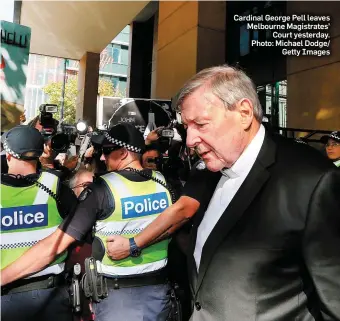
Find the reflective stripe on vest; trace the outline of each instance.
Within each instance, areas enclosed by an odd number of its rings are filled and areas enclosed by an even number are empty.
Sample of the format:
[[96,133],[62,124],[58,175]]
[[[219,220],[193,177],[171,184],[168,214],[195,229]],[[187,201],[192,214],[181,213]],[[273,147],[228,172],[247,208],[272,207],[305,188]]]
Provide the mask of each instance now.
[[[1,184],[1,243],[0,247],[1,251],[1,270],[16,260],[21,256],[30,248],[44,238],[50,235],[55,231],[62,221],[58,211],[56,201],[44,190],[35,185],[24,187],[14,187]],[[29,277],[34,277],[49,274],[58,274],[64,271],[64,262],[68,253],[66,252],[61,255],[45,269]],[[56,194],[59,179],[56,175],[43,171],[38,181],[48,188]]]
[[[106,238],[111,235],[121,235],[128,238],[137,235],[171,204],[171,198],[167,189],[162,185],[151,180],[140,182],[134,182],[129,180],[117,173],[109,173],[102,176],[114,197],[115,203],[115,211],[106,219],[101,221],[97,221],[96,230],[96,236],[100,238],[104,247],[106,253]],[[142,250],[141,256],[137,258],[129,257],[125,259],[116,261],[110,259],[106,254],[101,262],[97,261],[97,267],[99,272],[108,275],[134,275],[146,273],[158,270],[164,268],[167,263],[167,254],[168,240],[164,240]],[[153,177],[165,182],[164,177],[159,173],[153,171]]]

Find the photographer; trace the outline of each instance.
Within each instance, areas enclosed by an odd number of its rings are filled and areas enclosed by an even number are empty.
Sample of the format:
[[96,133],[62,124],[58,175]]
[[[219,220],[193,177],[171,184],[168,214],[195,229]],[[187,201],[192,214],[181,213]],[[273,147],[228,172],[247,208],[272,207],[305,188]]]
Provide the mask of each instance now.
[[[40,132],[44,139],[44,150],[39,159],[38,168],[56,169],[60,171],[62,175],[62,180],[65,180],[69,178],[73,170],[77,164],[78,159],[76,155],[70,156],[66,153],[69,147],[71,140],[75,139],[69,131],[65,133],[65,129],[61,126],[63,132],[58,132],[59,121],[53,118],[53,114],[57,112],[57,105],[43,104],[39,107],[40,114],[28,122],[28,126],[35,128]],[[73,125],[68,127],[74,127]],[[73,131],[75,132],[75,127]]]
[[[187,213],[184,215],[192,215],[197,209],[196,200],[190,197],[182,196],[184,183],[181,182],[187,180],[189,170],[186,166],[187,162],[180,157],[182,145],[182,138],[174,129],[174,139],[170,142],[162,137],[162,131],[165,127],[160,127],[150,132],[146,139],[146,149],[142,157],[144,168],[157,168],[165,176],[168,183],[176,193],[176,198],[179,199],[173,206],[169,208],[169,214],[171,217],[172,212],[179,213]],[[177,290],[177,299],[180,304],[179,315],[184,320],[188,320],[190,315],[190,292],[187,274],[186,255],[188,244],[188,237],[191,224],[186,224],[173,235],[173,240],[169,245],[169,279]],[[163,152],[167,152],[167,157],[165,161],[161,152],[163,147]],[[115,247],[115,236],[111,244]],[[108,252],[110,256],[110,243],[108,243]],[[163,142],[163,146],[159,144],[159,141]],[[168,232],[162,234],[161,239]],[[180,225],[186,222],[185,218]]]
[[[43,151],[44,142],[43,138],[37,129],[24,125],[20,125],[6,132],[1,138],[6,155],[6,159],[9,167],[8,174],[1,174],[1,203],[2,221],[1,270],[20,258],[23,254],[42,239],[52,234],[67,215],[73,214],[77,201],[71,190],[60,182],[60,173],[50,170],[37,171],[38,159]],[[12,282],[1,288],[1,316],[3,320],[37,320],[37,315],[42,320],[72,320],[72,314],[68,302],[68,296],[64,274],[64,264],[68,252],[63,252],[58,258],[39,272],[27,278],[19,277],[18,281]],[[49,256],[49,252],[47,251],[39,254],[45,256]]]
[[[161,127],[157,128],[149,133],[145,141],[148,150],[153,151],[152,155],[156,153],[157,150],[160,154],[160,158],[154,158],[157,163],[157,168],[165,177],[168,183],[173,189],[176,193],[177,199],[182,193],[183,186],[180,175],[185,168],[185,163],[179,156],[181,151],[182,145],[182,139],[175,127],[174,129],[171,124],[169,128]],[[144,156],[146,160],[149,157]],[[148,159],[153,158],[153,155]]]
[[142,155],[142,164],[143,168],[146,168],[154,170],[160,170],[158,167],[161,161],[161,153],[158,145],[154,143],[155,144],[150,144],[146,146],[144,153]]

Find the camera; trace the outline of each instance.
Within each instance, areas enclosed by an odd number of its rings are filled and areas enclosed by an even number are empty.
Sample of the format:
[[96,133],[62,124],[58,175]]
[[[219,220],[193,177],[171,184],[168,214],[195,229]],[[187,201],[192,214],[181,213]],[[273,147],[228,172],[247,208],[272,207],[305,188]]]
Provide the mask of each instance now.
[[161,138],[165,138],[172,139],[174,136],[174,130],[172,128],[168,127],[164,128],[160,128],[156,131],[157,135]]
[[44,104],[40,105],[39,109],[41,113],[51,113],[51,114],[59,112],[58,111],[58,106],[55,104]]
[[172,138],[174,137],[174,133],[173,129],[169,129],[165,128],[167,129],[162,129],[158,132],[157,133],[160,137],[167,138]]
[[60,153],[66,153],[72,143],[74,143],[77,137],[77,131],[76,127],[72,125],[62,124],[61,123],[60,129],[61,130],[51,137],[51,147],[55,152]]
[[65,153],[70,146],[71,142],[75,140],[76,135],[77,131],[75,126],[63,124],[58,125],[59,121],[53,118],[53,114],[56,114],[58,111],[58,106],[55,104],[43,104],[39,106],[40,115],[39,116],[39,121],[42,127],[41,133],[46,141],[51,140],[51,147],[55,152],[60,153]]
[[169,124],[168,126],[159,128],[156,132],[157,134],[160,138],[173,139],[175,135],[175,133],[174,129],[177,125],[179,123],[175,120],[172,120]]
[[58,111],[58,106],[54,104],[43,104],[39,106],[40,115],[39,116],[39,121],[42,127],[43,127],[43,131],[45,135],[50,135],[54,133],[57,129],[58,122],[57,120],[53,118],[53,114],[57,113]]

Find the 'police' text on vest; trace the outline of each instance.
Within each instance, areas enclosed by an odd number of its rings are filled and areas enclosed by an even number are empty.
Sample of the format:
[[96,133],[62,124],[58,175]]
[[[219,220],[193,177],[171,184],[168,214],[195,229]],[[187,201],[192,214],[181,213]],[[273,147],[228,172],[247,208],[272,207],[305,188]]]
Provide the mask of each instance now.
[[168,206],[168,200],[167,196],[165,192],[150,194],[146,195],[121,198],[122,206],[123,219],[127,219],[145,216],[149,215],[158,214],[165,210]]
[[48,204],[39,204],[41,205],[22,206],[18,207],[2,208],[1,211],[1,231],[7,231],[21,229],[26,229],[40,227],[48,225]]

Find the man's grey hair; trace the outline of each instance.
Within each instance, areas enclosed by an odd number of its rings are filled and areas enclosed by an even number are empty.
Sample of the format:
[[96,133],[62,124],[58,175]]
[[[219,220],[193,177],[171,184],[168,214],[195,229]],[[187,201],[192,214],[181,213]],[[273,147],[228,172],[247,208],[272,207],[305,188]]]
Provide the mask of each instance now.
[[242,70],[226,65],[222,65],[205,69],[193,76],[182,88],[178,97],[176,110],[181,111],[181,105],[185,99],[202,86],[206,86],[211,89],[211,92],[220,99],[228,110],[232,110],[235,109],[235,104],[242,99],[247,99],[252,103],[255,117],[257,121],[262,122],[263,112],[257,93],[256,88],[253,82]]
[[78,179],[82,174],[87,173],[94,173],[94,169],[90,168],[86,168],[86,167],[83,163],[78,169],[71,177],[68,182],[68,186],[72,189],[78,185],[77,183]]

